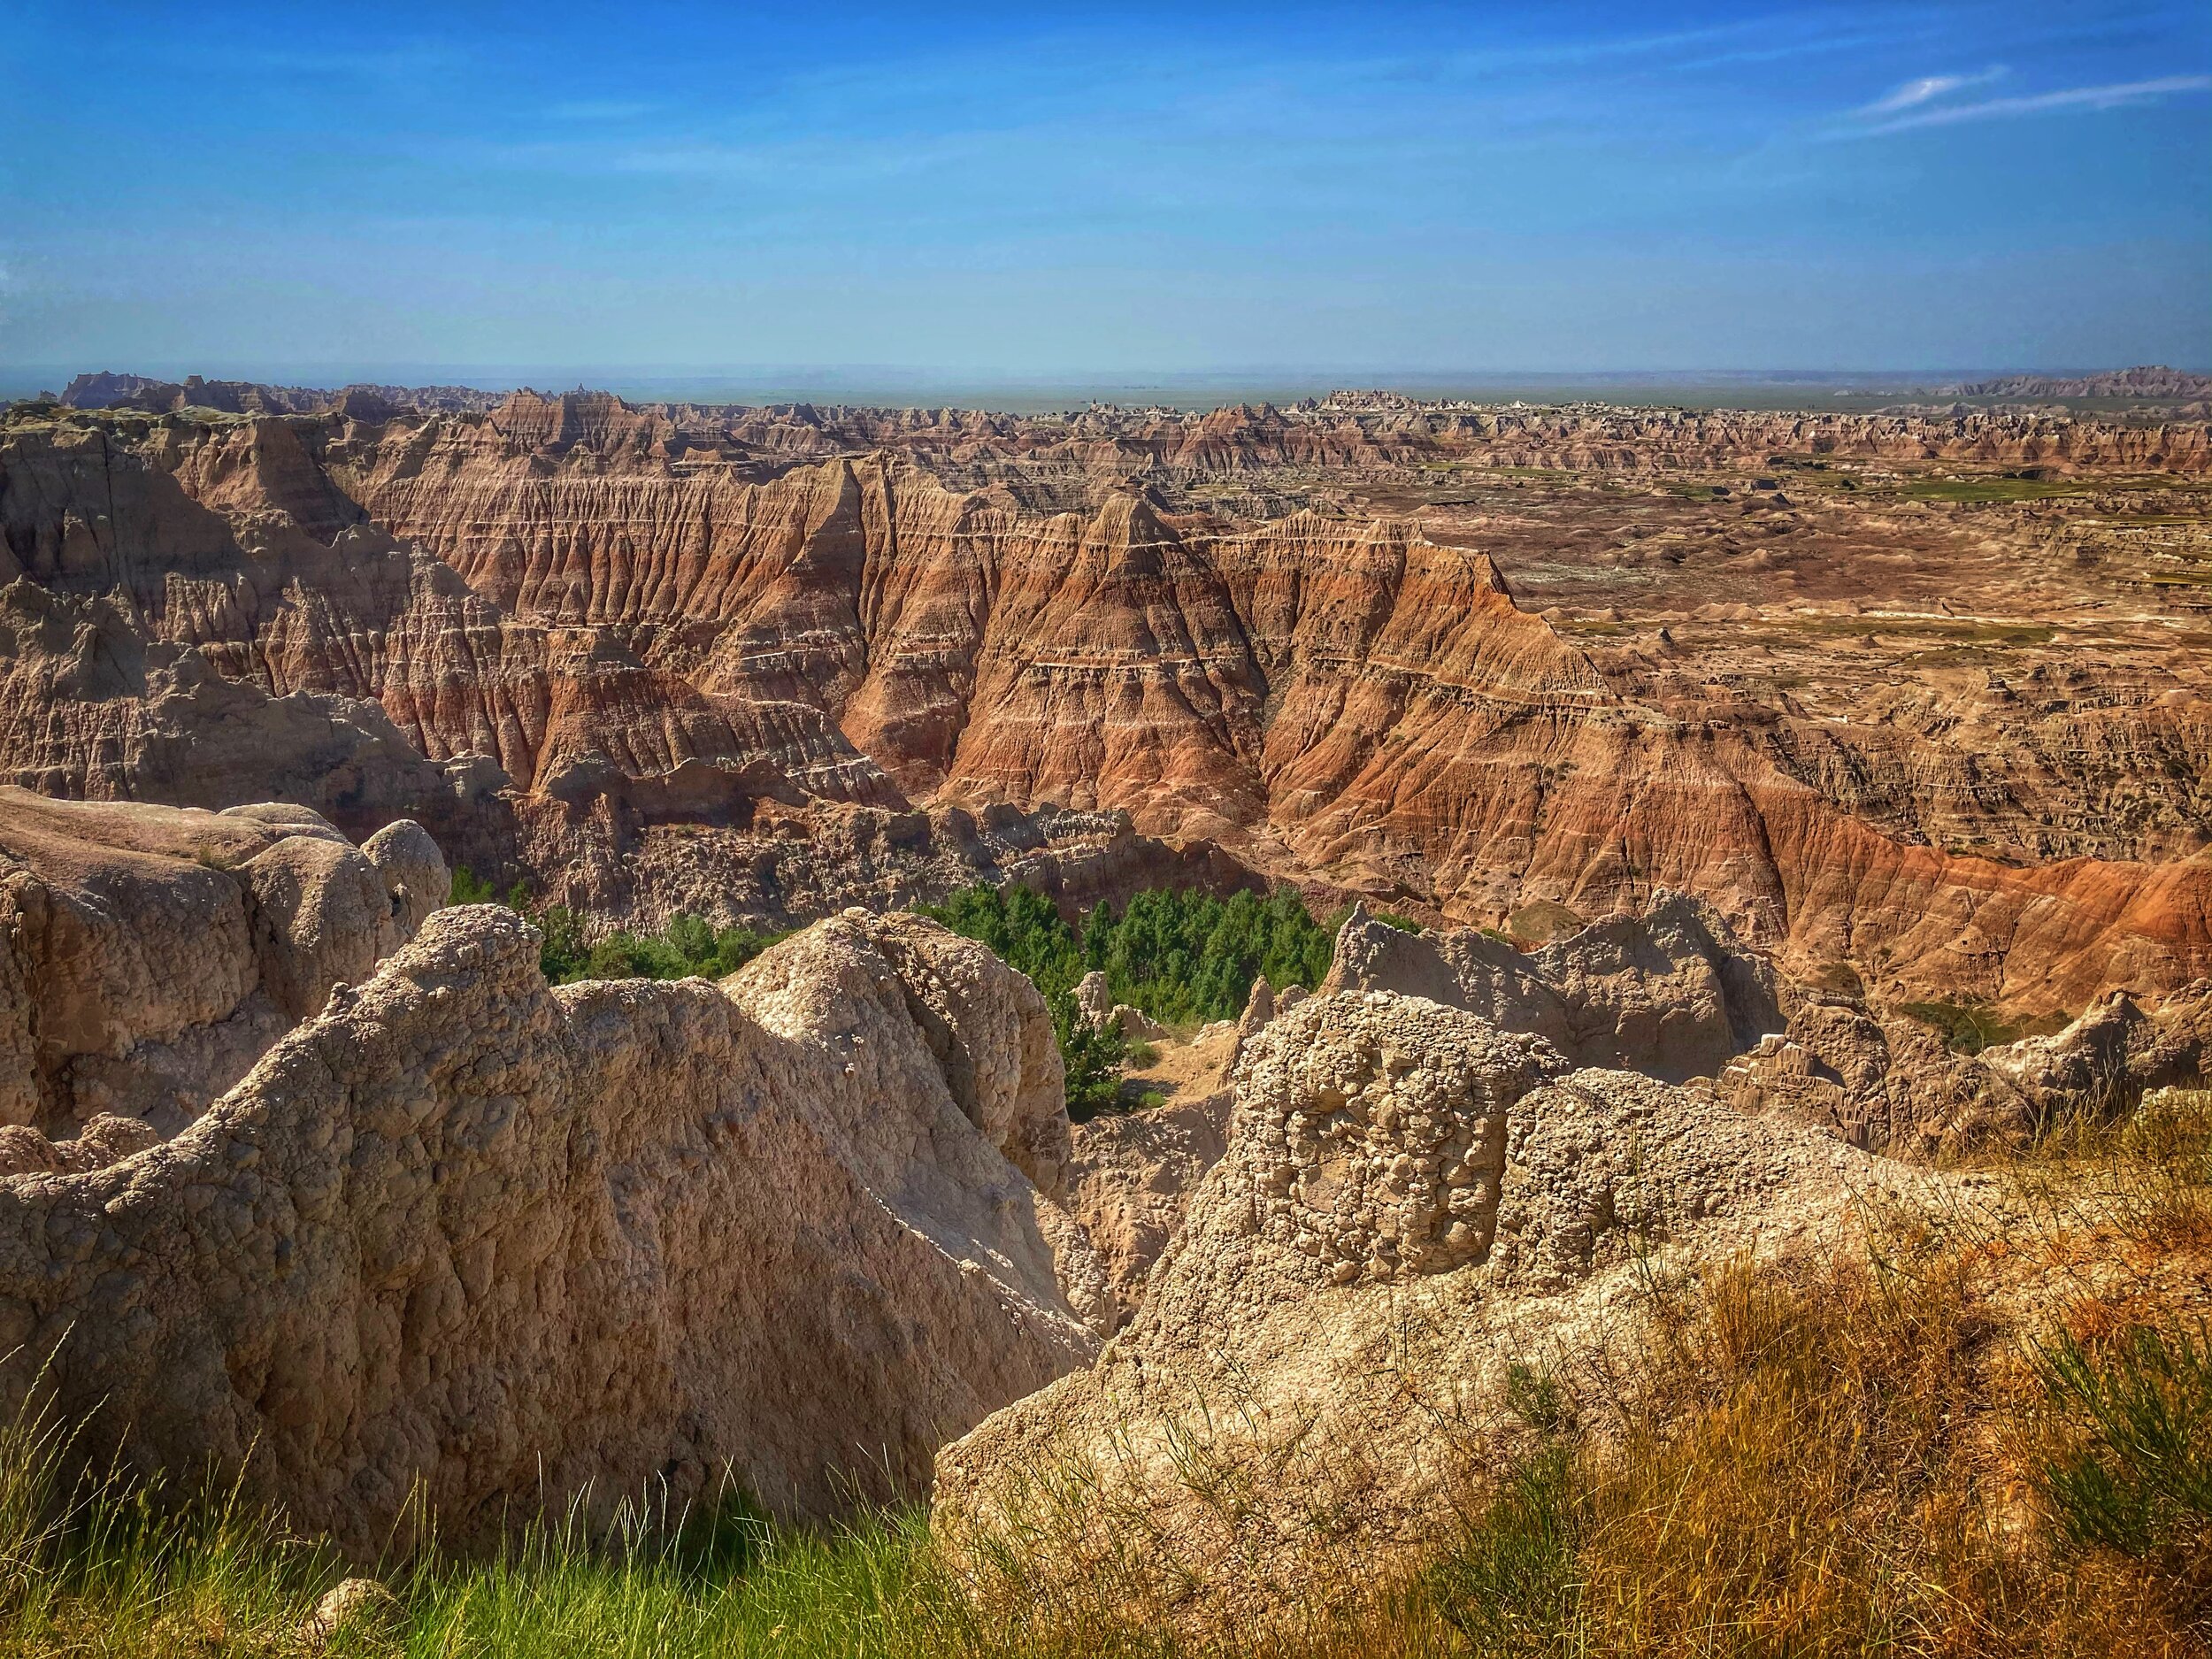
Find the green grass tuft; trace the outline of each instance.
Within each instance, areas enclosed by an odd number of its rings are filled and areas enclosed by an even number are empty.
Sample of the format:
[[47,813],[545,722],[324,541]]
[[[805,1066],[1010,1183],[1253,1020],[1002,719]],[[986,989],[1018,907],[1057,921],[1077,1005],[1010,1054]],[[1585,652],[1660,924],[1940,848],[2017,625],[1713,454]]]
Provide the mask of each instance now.
[[2078,1544],[2100,1545],[2132,1555],[2212,1549],[2212,1346],[2200,1334],[2139,1326],[2094,1348],[2070,1333],[2037,1349],[2036,1364],[2053,1401],[2086,1425],[2081,1444],[2044,1463],[2043,1490],[2065,1536]]

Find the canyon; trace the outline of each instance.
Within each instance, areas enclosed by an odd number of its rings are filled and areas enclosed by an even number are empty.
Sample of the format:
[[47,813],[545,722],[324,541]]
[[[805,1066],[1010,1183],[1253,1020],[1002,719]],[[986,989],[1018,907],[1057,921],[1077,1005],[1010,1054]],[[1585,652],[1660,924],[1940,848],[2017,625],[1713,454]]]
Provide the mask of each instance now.
[[[489,411],[15,411],[0,444],[0,1402],[67,1425],[69,1463],[166,1493],[207,1477],[356,1564],[492,1544],[541,1511],[599,1539],[741,1495],[779,1523],[806,1525],[927,1500],[935,1559],[968,1586],[1017,1562],[1024,1597],[1095,1595],[1191,1635],[1370,1591],[1430,1550],[1470,1473],[1517,1455],[1517,1376],[1584,1388],[1634,1365],[1652,1287],[1743,1262],[1788,1271],[1866,1249],[1870,1216],[1972,1217],[2047,1277],[2102,1271],[2058,1247],[2101,1227],[1970,1163],[2200,1081],[2212,1050],[2212,872],[2198,565],[2208,522],[2189,437],[1962,417],[1920,437],[1923,471],[1882,458],[1863,422],[1849,473],[1760,416],[1689,442],[1657,417],[1589,414],[1626,446],[1586,471],[1317,457],[1344,422],[1387,449],[1441,416],[1394,409],[1118,418],[1110,451],[1043,457],[1041,424],[882,418],[865,453],[812,454],[879,417],[757,411],[695,444],[680,412],[518,394]],[[1254,987],[1241,1020],[1168,1032],[1087,979],[1079,1006],[1147,1040],[1123,1110],[1074,1123],[1051,1008],[1024,974],[907,907],[976,880],[1028,883],[1071,910],[1152,887],[1300,887],[1314,910],[1348,905],[1321,984]],[[683,912],[798,930],[721,979],[547,981],[540,932],[508,905],[450,902],[457,865],[609,926]],[[2031,1329],[2051,1290],[2029,1267],[1992,1329]],[[2184,1248],[2149,1269],[2185,1288],[2201,1264]]]
[[2115,987],[2157,998],[2212,971],[2211,447],[2202,421],[2120,421],[2000,410],[1935,417],[1439,406],[1348,393],[1302,407],[1068,413],[634,407],[606,394],[513,394],[488,410],[394,405],[227,394],[242,409],[16,406],[0,441],[0,776],[50,796],[211,806],[284,797],[358,836],[410,817],[456,862],[609,922],[696,913],[786,926],[856,902],[888,909],[969,879],[1024,879],[1076,906],[1147,884],[1300,882],[1317,903],[1364,896],[1432,921],[1514,929],[1516,916],[1640,911],[1662,890],[1697,895],[1801,979],[1847,974],[1878,995],[1981,998],[2031,1015],[2075,1012]]
[[[541,1508],[596,1534],[742,1494],[785,1522],[824,1521],[931,1494],[944,1548],[1003,1557],[1010,1534],[1045,1539],[1035,1582],[1059,1587],[1129,1563],[1119,1527],[1153,1540],[1139,1570],[1192,1620],[1256,1613],[1311,1572],[1349,1592],[1438,1525],[1456,1468],[1514,1444],[1507,1372],[1617,1364],[1652,1275],[1856,1247],[1870,1205],[1972,1205],[2018,1241],[2055,1223],[1993,1176],[1928,1168],[1918,1135],[1985,1135],[2080,1119],[2201,1074],[2212,1046],[2212,981],[2148,1014],[2116,992],[2063,1031],[1962,1056],[1778,978],[1706,902],[1676,895],[1524,953],[1469,929],[1413,933],[1352,910],[1310,995],[1256,984],[1243,1017],[1194,1033],[1176,1099],[1072,1124],[1046,999],[987,948],[922,917],[846,909],[718,979],[545,981],[537,931],[504,905],[446,903],[446,871],[421,828],[400,819],[357,848],[307,808],[58,802],[0,790],[1,1055],[0,1409],[66,1424],[71,1463],[151,1483],[208,1478],[357,1560],[487,1543]],[[1176,1475],[1191,1459],[1273,1494],[1226,1537],[1209,1488]]]

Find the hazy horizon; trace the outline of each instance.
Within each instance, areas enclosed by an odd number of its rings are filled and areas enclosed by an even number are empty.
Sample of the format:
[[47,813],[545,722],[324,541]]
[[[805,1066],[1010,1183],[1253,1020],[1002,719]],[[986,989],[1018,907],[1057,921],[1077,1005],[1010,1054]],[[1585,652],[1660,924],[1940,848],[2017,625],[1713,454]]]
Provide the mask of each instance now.
[[[2064,378],[2137,366],[2120,365],[1887,370],[1812,369],[1655,371],[1302,371],[1290,367],[1120,373],[1069,372],[1019,375],[963,374],[955,369],[895,365],[735,365],[686,371],[667,365],[257,365],[237,373],[159,365],[102,364],[97,369],[0,368],[0,400],[60,391],[78,373],[124,373],[181,381],[193,373],[205,379],[332,389],[348,385],[460,386],[493,393],[526,387],[546,394],[579,389],[610,391],[633,403],[763,404],[800,402],[854,406],[980,408],[1028,414],[1097,403],[1202,409],[1244,402],[1285,404],[1340,390],[1387,390],[1421,398],[1548,402],[1603,401],[1631,403],[1793,408],[1862,409],[1958,384],[2027,373]],[[2193,364],[2162,365],[2201,373]]]
[[22,0],[0,27],[0,361],[12,382],[61,363],[240,378],[266,365],[671,365],[693,377],[747,365],[944,365],[897,371],[981,385],[1243,375],[1256,363],[1336,383],[1473,364],[1451,376],[1696,375],[1707,365],[2212,363],[2212,10],[2199,4],[1748,4],[1498,5],[1129,4],[1106,18],[1022,7],[731,9],[625,17],[577,6],[154,9],[109,0]]

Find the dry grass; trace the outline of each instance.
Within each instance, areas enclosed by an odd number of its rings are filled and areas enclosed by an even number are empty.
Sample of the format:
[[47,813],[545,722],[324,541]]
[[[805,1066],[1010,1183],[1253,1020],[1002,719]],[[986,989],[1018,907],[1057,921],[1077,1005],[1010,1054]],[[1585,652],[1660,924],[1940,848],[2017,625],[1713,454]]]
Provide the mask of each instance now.
[[[2185,1655],[2206,1653],[2212,1632],[2212,1093],[2166,1090],[2124,1118],[2055,1133],[1940,1207],[1884,1217],[1863,1256],[1732,1266],[1694,1279],[1647,1280],[1635,1368],[1567,1383],[1521,1371],[1509,1391],[1524,1426],[1502,1469],[1495,1438],[1472,1442],[1456,1511],[1425,1564],[1385,1582],[1361,1581],[1356,1568],[1216,1624],[1239,1651],[1552,1655]],[[1357,1493],[1357,1448],[1217,1405],[1173,1442],[1179,1513],[1171,1532],[1100,1471],[1065,1466],[1023,1500],[1026,1526],[980,1574],[998,1630],[1018,1622],[1035,1650],[1074,1653],[1125,1648],[1188,1618],[1194,1571],[1236,1571],[1239,1542],[1259,1546],[1269,1592],[1332,1554],[1356,1559],[1362,1535],[1333,1525],[1330,1489]],[[1289,1552],[1280,1535],[1287,1492],[1305,1493],[1321,1517]],[[1035,1561],[1058,1563],[1039,1591]]]
[[[2182,1656],[2212,1650],[2212,1094],[2166,1091],[2119,1122],[2057,1135],[1989,1176],[1984,1200],[1888,1220],[1864,1257],[1736,1266],[1646,1286],[1640,1363],[1631,1374],[1576,1383],[1517,1370],[1507,1394],[1520,1426],[1470,1463],[1425,1558],[1383,1576],[1363,1572],[1357,1449],[1235,1403],[1199,1414],[1167,1444],[1172,1480],[1214,1518],[1196,1550],[1083,1468],[1039,1471],[1017,1529],[956,1563],[913,1516],[879,1517],[829,1537],[735,1525],[640,1532],[624,1548],[541,1527],[496,1563],[424,1560],[388,1574],[400,1599],[389,1624],[348,1635],[332,1652],[372,1655],[1158,1655],[1228,1651],[1298,1659],[1379,1654],[1584,1659],[1866,1655]],[[171,1509],[112,1483],[64,1492],[56,1437],[26,1427],[0,1437],[0,1655],[266,1655],[298,1650],[288,1633],[342,1568],[326,1554],[221,1499]],[[1192,1626],[1197,1576],[1261,1569],[1286,1525],[1301,1529],[1304,1587],[1272,1578],[1265,1617]],[[1044,1577],[1035,1563],[1080,1544],[1086,1570]]]
[[[2149,1655],[2203,1653],[2211,1631],[2212,1358],[2205,1345],[2205,1274],[2212,1256],[2212,1094],[2165,1091],[2124,1121],[2047,1141],[2015,1171],[2027,1203],[1889,1218],[1870,1259],[1736,1268],[1692,1286],[1653,1286],[1648,1364],[1627,1396],[1593,1403],[1621,1425],[1617,1436],[1546,1442],[1555,1474],[1574,1522],[1566,1617],[1517,1651],[1617,1655]],[[2104,1495],[2119,1525],[2084,1525],[2083,1490]],[[1508,1517],[1529,1509],[1526,1492],[1507,1486]]]

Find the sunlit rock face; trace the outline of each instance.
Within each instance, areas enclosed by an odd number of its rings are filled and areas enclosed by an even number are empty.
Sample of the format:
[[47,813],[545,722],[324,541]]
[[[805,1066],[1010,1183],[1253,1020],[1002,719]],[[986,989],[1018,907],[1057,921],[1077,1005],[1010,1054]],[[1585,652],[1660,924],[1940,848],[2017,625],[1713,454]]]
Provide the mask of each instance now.
[[[1190,479],[1370,478],[1400,489],[1420,458],[1633,472],[1760,457],[1762,445],[1874,464],[1906,449],[2068,468],[2193,465],[2202,430],[1869,418],[1498,416],[1332,408],[1025,423],[1013,418],[634,409],[603,395],[515,396],[490,411],[62,419],[0,438],[0,772],[48,794],[219,804],[282,795],[358,835],[410,816],[461,863],[528,873],[546,895],[650,922],[679,905],[784,920],[1017,874],[1083,902],[1125,889],[1144,860],[1204,843],[1209,881],[1296,877],[1465,923],[1491,923],[1538,899],[1594,920],[1674,890],[1710,902],[1741,936],[1803,972],[1847,959],[1892,990],[1968,994],[2070,1011],[2116,984],[2157,996],[2212,970],[2212,870],[2203,859],[2212,718],[2186,679],[2100,669],[2026,693],[1946,681],[1815,716],[1758,654],[1777,627],[1756,605],[1696,624],[1730,657],[1723,687],[1663,628],[1648,649],[1534,615],[1509,589],[1541,577],[1527,526],[1493,511],[1375,518],[1310,507],[1253,518],[1199,505]],[[1753,598],[1877,579],[1747,546],[1892,535],[1922,564],[1980,557],[1948,525],[1786,498],[1776,479],[1755,498],[1681,508]],[[1686,531],[1612,549],[1623,596],[1668,580]],[[1563,497],[1547,508],[1571,541],[1594,507]],[[1111,818],[1055,839],[1052,811]]]

